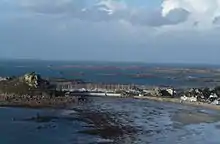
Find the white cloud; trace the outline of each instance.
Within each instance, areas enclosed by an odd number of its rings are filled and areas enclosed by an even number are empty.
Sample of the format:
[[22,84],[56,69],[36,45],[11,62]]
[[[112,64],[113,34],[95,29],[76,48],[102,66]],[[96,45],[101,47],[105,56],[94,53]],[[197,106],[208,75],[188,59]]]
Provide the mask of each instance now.
[[94,5],[101,8],[98,9],[103,10],[105,11],[106,9],[109,14],[113,14],[114,12],[123,10],[127,9],[127,5],[126,3],[121,1],[107,0],[98,0],[100,1],[96,4]]

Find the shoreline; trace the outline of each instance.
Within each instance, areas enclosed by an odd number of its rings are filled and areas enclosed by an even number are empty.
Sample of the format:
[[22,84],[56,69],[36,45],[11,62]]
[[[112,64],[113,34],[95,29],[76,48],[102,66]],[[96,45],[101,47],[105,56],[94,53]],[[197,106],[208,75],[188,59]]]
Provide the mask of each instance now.
[[[0,82],[0,106],[23,107],[52,107],[56,108],[60,107],[66,107],[67,105],[76,103],[81,101],[85,101],[86,99],[94,96],[109,97],[113,96],[123,98],[123,97],[141,99],[145,99],[163,102],[169,102],[188,105],[220,110],[220,106],[216,105],[209,104],[210,100],[217,103],[216,104],[220,103],[220,87],[216,87],[211,89],[207,87],[205,88],[176,89],[169,87],[160,87],[150,88],[145,86],[137,85],[129,84],[131,85],[110,84],[96,83],[89,83],[79,80],[74,80],[58,79],[50,80],[42,79],[40,75],[35,73],[36,72],[32,72],[19,77],[10,77],[6,78]],[[183,101],[179,98],[174,98],[175,95],[184,97]],[[185,101],[187,97],[195,99],[189,101]],[[197,97],[199,101],[206,101],[204,102],[197,102]],[[171,96],[169,97],[162,97],[164,96]]]
[[[34,100],[30,100],[25,98],[21,98],[10,100],[6,100],[0,99],[0,107],[4,107],[21,108],[54,108],[52,109],[66,108],[71,105],[81,101],[76,97],[65,97],[61,96],[59,97],[55,97],[51,98]],[[105,97],[101,97],[104,98],[122,98],[120,99],[129,98],[144,100],[147,100],[159,102],[165,102],[183,105],[188,106],[198,107],[203,108],[214,110],[220,110],[220,106],[218,105],[214,105],[202,102],[195,102],[183,101],[181,102],[179,98],[158,97],[156,96],[140,96],[126,97],[122,97],[109,96]],[[86,98],[90,98],[92,97],[88,97]]]
[[61,96],[59,97],[45,98],[31,99],[28,97],[17,98],[7,99],[0,99],[0,107],[4,107],[25,108],[55,108],[53,109],[60,108],[67,108],[69,106],[78,102],[78,99],[75,97],[61,97]]
[[148,100],[160,102],[168,102],[182,105],[186,105],[190,106],[197,107],[205,108],[215,110],[220,110],[220,106],[218,105],[214,105],[202,102],[194,102],[184,101],[180,102],[182,101],[178,98],[170,98],[164,97],[148,96],[135,96],[132,98],[137,99]]

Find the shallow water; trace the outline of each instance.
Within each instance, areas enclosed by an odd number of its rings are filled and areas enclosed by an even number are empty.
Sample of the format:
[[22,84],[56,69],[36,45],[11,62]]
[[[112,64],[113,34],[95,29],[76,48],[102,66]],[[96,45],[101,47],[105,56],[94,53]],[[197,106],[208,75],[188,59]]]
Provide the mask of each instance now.
[[[117,143],[158,144],[186,144],[190,143],[199,144],[220,144],[220,139],[219,135],[220,131],[220,114],[215,111],[202,109],[188,106],[184,106],[176,104],[156,102],[142,100],[111,98],[93,98],[87,103],[82,103],[75,106],[68,110],[36,109],[8,108],[0,108],[0,143],[3,144],[60,144],[72,144],[113,143]],[[118,125],[123,130],[123,134],[116,129],[111,130]],[[99,128],[107,128],[100,131],[93,131]],[[93,130],[92,133],[87,130]]]

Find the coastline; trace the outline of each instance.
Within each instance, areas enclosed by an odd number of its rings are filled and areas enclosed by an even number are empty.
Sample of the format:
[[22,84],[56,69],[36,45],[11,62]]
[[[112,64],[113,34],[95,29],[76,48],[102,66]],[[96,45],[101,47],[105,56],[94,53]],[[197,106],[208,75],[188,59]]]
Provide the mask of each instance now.
[[208,109],[216,110],[220,110],[220,106],[218,105],[214,105],[202,102],[195,102],[183,101],[181,102],[179,98],[170,98],[164,97],[148,96],[134,96],[133,98],[137,99],[148,100],[160,102],[167,102],[174,103],[178,104],[191,106],[196,107],[200,107]]
[[0,102],[0,107],[13,107],[30,108],[65,108],[79,101],[78,100],[76,97],[66,97],[58,96],[60,97],[45,98],[31,99],[28,97],[17,98],[5,99],[1,97]]
[[[54,107],[52,108],[66,107],[67,105],[75,103],[79,101],[83,101],[87,98],[95,96],[108,97],[114,96],[115,97],[127,97],[139,99],[144,99],[162,102],[169,102],[188,105],[207,108],[210,109],[220,110],[220,106],[216,105],[209,104],[209,99],[214,98],[218,101],[220,93],[220,87],[216,87],[212,89],[208,88],[196,89],[198,88],[184,89],[178,90],[178,94],[174,88],[169,87],[163,88],[165,87],[150,88],[145,86],[128,84],[130,85],[111,84],[95,83],[89,83],[79,80],[74,80],[58,79],[50,80],[44,79],[38,74],[32,72],[19,77],[8,77],[0,81],[0,106],[19,107],[39,108],[46,107]],[[174,98],[174,95],[182,96],[184,97],[195,98],[195,99],[188,101],[185,98],[182,102],[180,98]],[[197,97],[201,99],[207,102],[201,102],[197,101]],[[162,97],[164,96],[171,96],[169,97]]]
[[[37,100],[35,99],[29,100],[31,99],[25,98],[20,98],[9,100],[0,99],[0,107],[12,107],[31,108],[68,108],[66,107],[73,105],[71,104],[75,104],[80,101],[79,98],[75,97],[67,97],[59,96],[61,97],[46,98],[42,98]],[[131,98],[137,99],[154,101],[159,102],[165,102],[178,104],[183,105],[204,108],[214,110],[220,110],[220,106],[218,105],[214,105],[202,102],[196,102],[182,101],[181,102],[179,98],[157,97],[159,96],[134,96]],[[121,98],[123,99],[127,97],[119,97],[111,96],[107,96],[108,99],[109,98]],[[102,97],[105,98],[107,98],[106,97]]]

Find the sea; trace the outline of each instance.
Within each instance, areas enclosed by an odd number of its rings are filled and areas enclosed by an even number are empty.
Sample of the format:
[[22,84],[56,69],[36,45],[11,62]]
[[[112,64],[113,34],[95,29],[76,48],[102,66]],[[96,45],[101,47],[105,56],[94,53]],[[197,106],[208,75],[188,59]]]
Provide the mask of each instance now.
[[[129,98],[111,98],[93,97],[86,101],[80,102],[64,109],[50,109],[46,108],[42,109],[3,107],[0,108],[0,144],[92,144],[187,144],[191,143],[196,144],[220,144],[220,139],[219,135],[220,131],[220,115],[219,111],[211,110],[202,108],[170,103],[135,99]],[[137,63],[90,62],[45,61],[33,60],[2,60],[0,63],[0,77],[11,76],[17,76],[22,75],[28,72],[34,72],[39,73],[42,77],[74,79],[81,79],[90,82],[117,83],[127,84],[154,85],[169,85],[173,86],[186,85],[197,85],[198,83],[189,81],[185,82],[181,80],[169,78],[174,75],[154,73],[148,69],[157,67],[172,68],[192,68],[209,67],[204,65],[151,64]],[[144,77],[135,77],[133,75],[146,73],[150,76]],[[184,76],[194,76],[192,73]],[[219,68],[216,66],[208,66],[210,67]],[[204,75],[195,75],[199,77]]]

